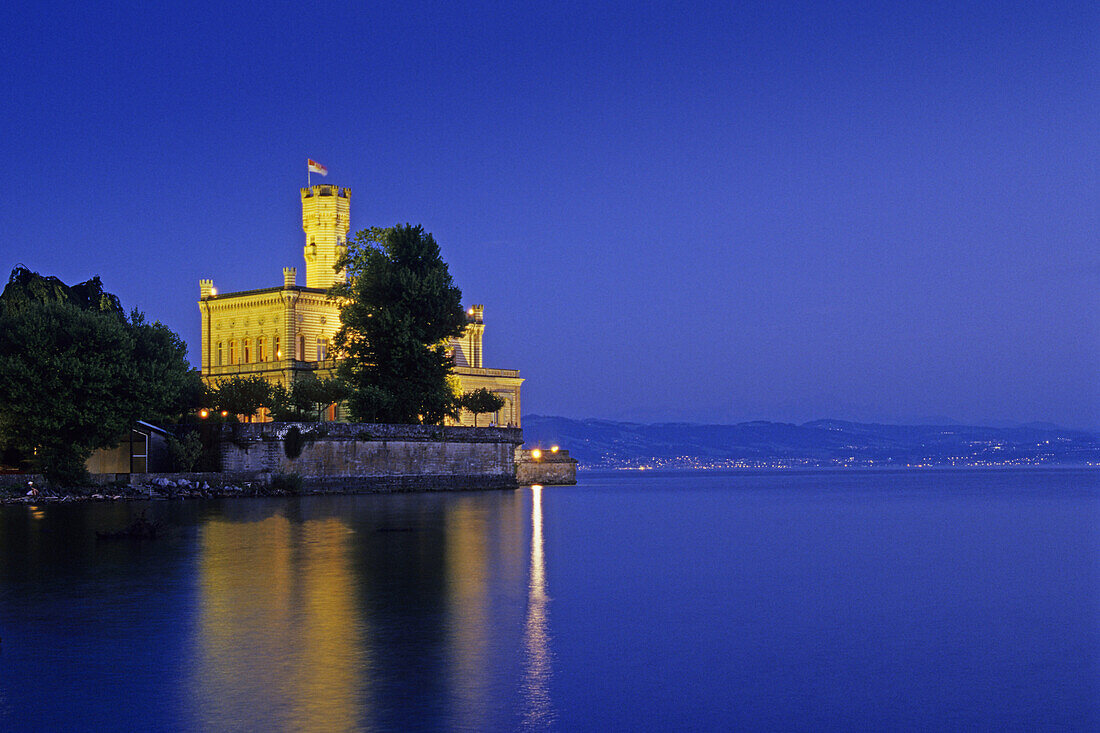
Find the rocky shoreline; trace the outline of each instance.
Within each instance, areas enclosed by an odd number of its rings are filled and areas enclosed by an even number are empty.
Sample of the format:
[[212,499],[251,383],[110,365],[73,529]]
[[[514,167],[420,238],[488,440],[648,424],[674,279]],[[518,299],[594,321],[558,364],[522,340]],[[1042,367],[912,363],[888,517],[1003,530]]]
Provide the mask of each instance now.
[[327,479],[303,479],[296,475],[269,474],[255,480],[220,481],[156,478],[148,482],[129,484],[121,482],[63,489],[48,489],[35,482],[26,482],[23,486],[8,485],[0,488],[0,505],[28,505],[82,502],[130,501],[148,501],[256,497],[276,497],[402,493],[433,491],[461,491],[508,490],[517,488],[514,477],[497,482],[451,476],[405,477],[331,477]]
[[22,492],[0,495],[0,505],[84,502],[91,501],[138,501],[241,497],[268,497],[319,494],[328,492],[304,490],[273,486],[262,482],[244,482],[239,486],[234,484],[212,485],[208,481],[197,482],[186,479],[175,480],[159,478],[149,483],[133,485],[97,485],[56,490],[44,488],[33,482],[28,482],[28,489]]

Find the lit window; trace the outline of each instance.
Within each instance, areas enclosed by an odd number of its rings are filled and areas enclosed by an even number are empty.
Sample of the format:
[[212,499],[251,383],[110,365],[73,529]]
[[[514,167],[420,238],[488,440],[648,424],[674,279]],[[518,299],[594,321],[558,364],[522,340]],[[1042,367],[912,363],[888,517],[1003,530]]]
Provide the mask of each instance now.
[[323,339],[318,337],[317,342],[317,360],[320,361],[327,359],[327,342]]
[[251,342],[248,338],[243,341],[242,356],[242,363],[250,363],[251,359]]
[[273,358],[276,360],[282,360],[282,354],[280,348],[280,336],[275,336],[273,343]]
[[232,339],[229,343],[228,356],[228,360],[229,364],[236,364],[236,341]]
[[266,339],[262,337],[258,339],[257,344],[258,361],[262,362],[266,361]]
[[217,342],[217,348],[216,365],[219,366],[223,365],[223,342]]

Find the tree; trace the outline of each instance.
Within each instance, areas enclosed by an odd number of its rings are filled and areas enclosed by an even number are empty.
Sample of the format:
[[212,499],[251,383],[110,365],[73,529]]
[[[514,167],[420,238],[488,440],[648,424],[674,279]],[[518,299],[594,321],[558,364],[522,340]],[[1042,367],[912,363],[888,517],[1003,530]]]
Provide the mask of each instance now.
[[331,405],[345,399],[349,395],[346,386],[339,378],[318,379],[311,371],[295,378],[289,390],[281,385],[273,385],[271,405],[272,418],[278,420],[320,420],[322,411]]
[[358,232],[335,267],[347,271],[347,282],[335,286],[329,293],[341,302],[342,327],[334,340],[343,357],[337,369],[349,388],[347,403],[352,417],[356,421],[436,424],[456,412],[456,395],[449,379],[454,363],[447,350],[448,340],[462,334],[467,324],[459,290],[455,285],[433,237],[419,226],[405,225],[384,229],[376,228]]
[[148,324],[136,310],[128,320],[116,296],[104,292],[98,277],[70,288],[55,277],[46,277],[17,266],[0,297],[0,437],[3,447],[23,455],[54,484],[76,484],[86,475],[84,465],[93,450],[115,445],[137,419],[170,415],[177,408],[193,378],[185,358],[186,350],[178,336],[158,323]]
[[133,339],[132,366],[133,402],[142,408],[141,419],[161,422],[175,420],[199,406],[203,392],[200,372],[191,368],[186,359],[186,346],[178,335],[159,322],[146,323],[143,314],[135,310],[131,316],[131,332]]
[[332,378],[320,379],[310,372],[300,377],[293,383],[291,393],[295,403],[316,410],[317,421],[321,421],[321,413],[330,406],[339,402],[348,397],[349,391],[342,379],[336,377]]
[[485,388],[479,388],[471,392],[464,394],[459,400],[460,407],[472,413],[474,417],[474,426],[477,427],[477,416],[480,414],[497,412],[506,404],[504,399]]
[[228,379],[219,380],[210,393],[209,400],[216,410],[224,411],[233,416],[242,415],[249,417],[262,407],[272,407],[272,384],[260,376],[240,377],[236,376]]

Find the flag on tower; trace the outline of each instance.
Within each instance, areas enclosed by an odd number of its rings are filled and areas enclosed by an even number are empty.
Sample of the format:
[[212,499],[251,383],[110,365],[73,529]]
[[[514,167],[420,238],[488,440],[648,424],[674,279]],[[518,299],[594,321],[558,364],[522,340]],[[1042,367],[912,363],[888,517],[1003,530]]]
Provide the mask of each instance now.
[[324,166],[311,159],[307,159],[308,172],[317,173],[323,176],[327,176],[327,168]]

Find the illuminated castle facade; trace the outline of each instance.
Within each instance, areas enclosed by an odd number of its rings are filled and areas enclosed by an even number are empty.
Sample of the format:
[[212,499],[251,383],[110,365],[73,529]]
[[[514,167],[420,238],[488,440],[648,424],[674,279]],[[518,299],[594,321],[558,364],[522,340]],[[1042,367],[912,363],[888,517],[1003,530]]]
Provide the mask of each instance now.
[[[325,378],[333,373],[336,363],[332,353],[332,342],[341,325],[338,304],[327,297],[327,289],[346,276],[333,267],[344,251],[350,226],[350,190],[333,185],[316,185],[301,189],[302,221],[305,238],[306,285],[296,284],[296,268],[284,266],[281,286],[218,295],[211,279],[200,280],[201,346],[202,377],[209,385],[230,377],[258,375],[288,387],[297,375],[311,372]],[[497,414],[478,418],[482,426],[493,420],[497,425],[520,425],[520,379],[518,370],[488,369],[483,367],[484,306],[477,304],[467,309],[467,326],[462,336],[451,341],[456,375],[463,393],[483,387],[505,399],[505,405]],[[460,423],[473,425],[473,417],[464,412]],[[337,408],[329,410],[329,419],[341,419]]]

